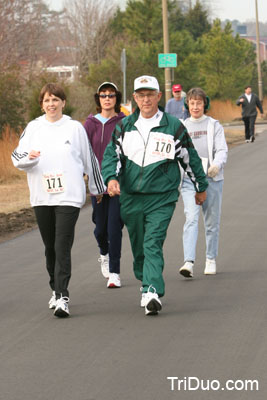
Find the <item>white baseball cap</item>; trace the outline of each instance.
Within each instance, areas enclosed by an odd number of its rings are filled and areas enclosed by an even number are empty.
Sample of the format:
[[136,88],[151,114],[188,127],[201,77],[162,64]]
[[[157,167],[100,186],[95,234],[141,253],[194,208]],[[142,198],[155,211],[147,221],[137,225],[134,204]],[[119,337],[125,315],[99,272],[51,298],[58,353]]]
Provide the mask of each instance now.
[[140,89],[145,89],[156,90],[160,91],[159,84],[156,78],[152,76],[151,76],[143,75],[145,76],[141,76],[135,79],[134,84],[134,91],[136,91]]

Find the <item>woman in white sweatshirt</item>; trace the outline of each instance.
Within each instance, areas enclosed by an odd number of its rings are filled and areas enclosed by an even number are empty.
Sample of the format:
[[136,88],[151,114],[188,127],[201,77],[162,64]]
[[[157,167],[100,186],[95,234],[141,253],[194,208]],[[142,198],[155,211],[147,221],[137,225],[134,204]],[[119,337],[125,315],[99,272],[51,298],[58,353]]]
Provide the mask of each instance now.
[[81,208],[85,202],[86,192],[83,174],[87,174],[89,178],[89,191],[98,196],[98,201],[101,201],[101,196],[105,189],[99,168],[98,162],[93,152],[82,124],[63,114],[66,98],[65,94],[62,88],[56,84],[50,83],[42,88],[39,98],[40,105],[44,113],[41,117],[37,118],[29,123],[21,136],[19,144],[12,154],[12,159],[14,166],[27,172],[27,176],[30,193],[30,201],[35,213],[39,229],[45,248],[46,264],[50,279],[50,286],[52,290],[52,296],[49,302],[49,308],[55,310],[54,314],[58,317],[69,317],[69,295],[68,286],[71,274],[71,249],[73,244],[75,227]]
[[204,171],[207,175],[209,185],[207,189],[207,197],[204,203],[200,206],[195,200],[195,190],[193,185],[185,173],[181,187],[181,192],[184,204],[184,211],[186,219],[184,226],[183,233],[184,264],[179,271],[183,276],[189,278],[193,277],[193,269],[195,261],[197,240],[198,236],[198,222],[200,210],[202,207],[206,241],[206,258],[204,274],[209,275],[216,274],[216,259],[218,251],[223,182],[224,180],[223,170],[226,163],[228,150],[222,125],[216,120],[204,114],[209,107],[209,99],[201,88],[193,88],[188,93],[186,99],[187,105],[189,109],[190,117],[185,120],[184,124],[202,161]]

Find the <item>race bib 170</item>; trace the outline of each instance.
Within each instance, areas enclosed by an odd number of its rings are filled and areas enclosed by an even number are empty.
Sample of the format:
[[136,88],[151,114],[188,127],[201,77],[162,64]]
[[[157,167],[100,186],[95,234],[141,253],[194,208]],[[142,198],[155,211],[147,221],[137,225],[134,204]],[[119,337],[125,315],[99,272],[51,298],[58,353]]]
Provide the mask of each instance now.
[[147,151],[149,156],[161,159],[174,159],[175,151],[175,147],[173,137],[174,136],[162,133],[154,132],[150,134],[149,142]]

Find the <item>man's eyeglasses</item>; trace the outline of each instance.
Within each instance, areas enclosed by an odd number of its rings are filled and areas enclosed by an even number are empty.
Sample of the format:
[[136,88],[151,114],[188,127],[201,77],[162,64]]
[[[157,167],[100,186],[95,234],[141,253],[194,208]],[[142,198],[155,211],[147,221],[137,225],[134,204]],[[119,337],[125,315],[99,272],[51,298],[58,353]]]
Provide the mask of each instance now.
[[151,99],[155,97],[155,95],[156,97],[158,93],[157,92],[153,92],[151,93],[138,93],[135,95],[137,99],[142,100],[146,99],[144,98],[147,97],[149,99]]
[[115,96],[116,98],[116,94],[100,94],[99,97],[103,99],[105,99],[107,97],[110,99],[114,98]]

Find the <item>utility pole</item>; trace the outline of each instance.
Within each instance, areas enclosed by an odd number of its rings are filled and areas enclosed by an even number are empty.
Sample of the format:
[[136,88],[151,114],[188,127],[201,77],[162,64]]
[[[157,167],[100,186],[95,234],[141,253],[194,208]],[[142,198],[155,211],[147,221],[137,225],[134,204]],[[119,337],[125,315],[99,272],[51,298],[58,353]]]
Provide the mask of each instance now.
[[[167,0],[162,0],[162,9],[163,29],[163,35],[164,49],[164,53],[167,54],[169,53],[169,42],[168,21],[168,17]],[[165,99],[166,103],[171,97],[171,70],[168,66],[165,69]]]
[[261,102],[263,101],[263,97],[262,80],[261,70],[260,51],[260,45],[259,30],[258,11],[258,5],[257,0],[255,0],[256,16],[256,40],[257,56],[257,60],[258,78],[258,84],[259,98]]
[[126,60],[126,50],[127,49],[123,48],[121,54],[121,69],[123,73],[123,104],[126,104],[127,99],[126,94],[126,67],[127,69]]

